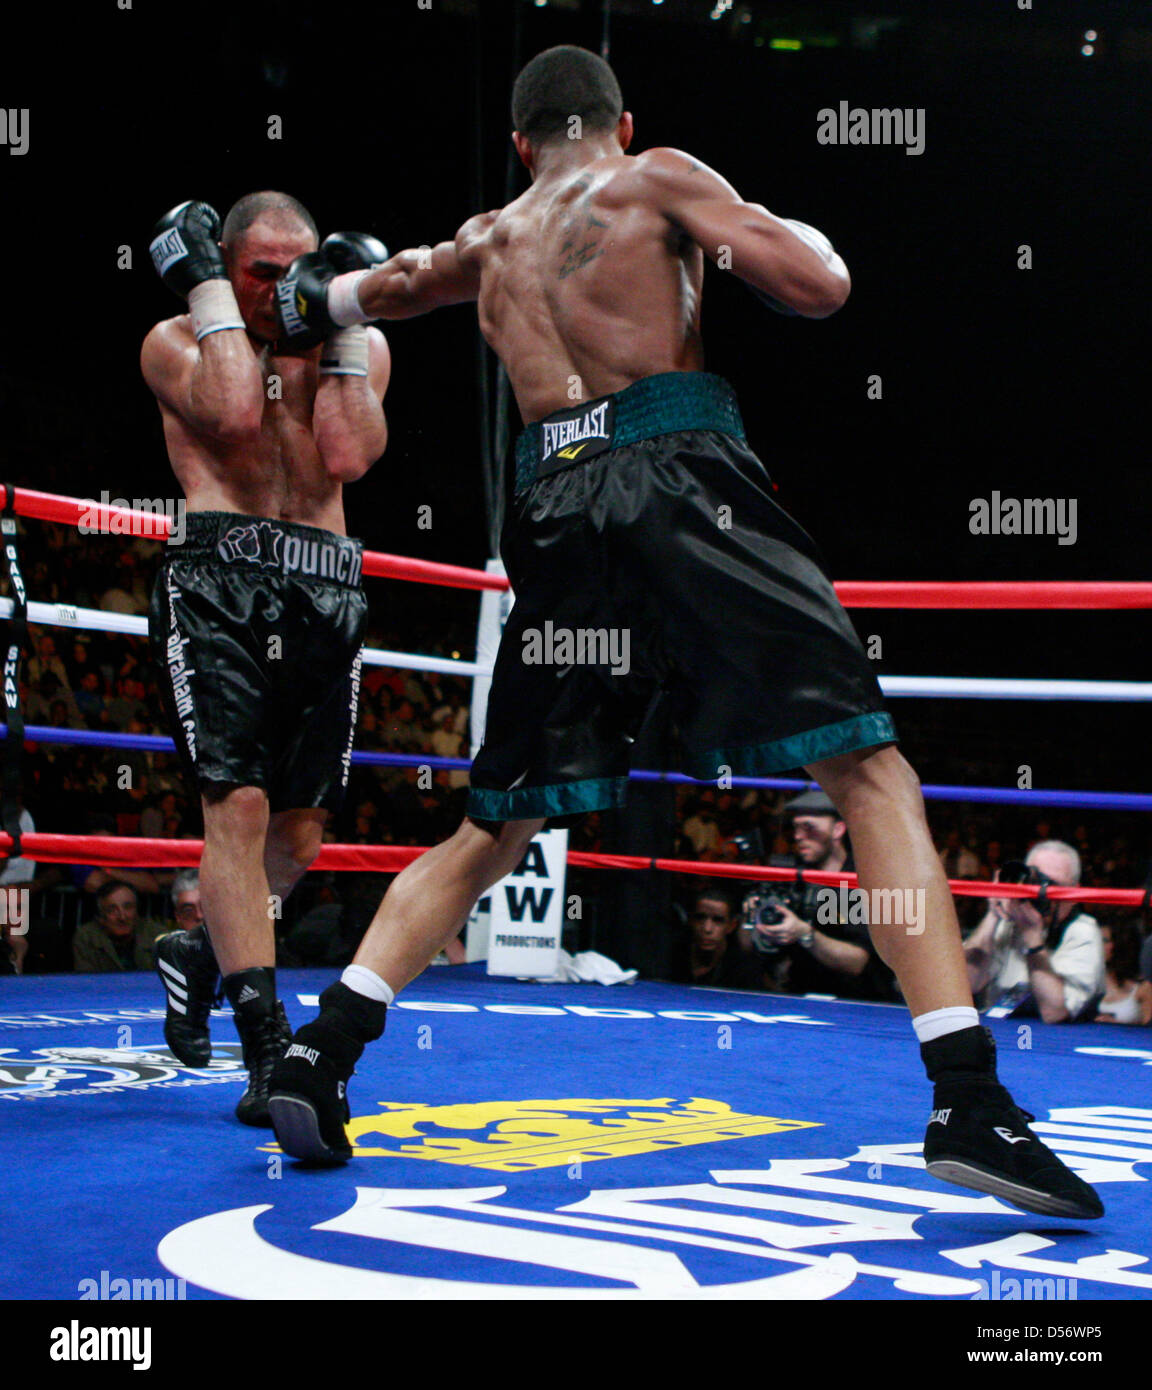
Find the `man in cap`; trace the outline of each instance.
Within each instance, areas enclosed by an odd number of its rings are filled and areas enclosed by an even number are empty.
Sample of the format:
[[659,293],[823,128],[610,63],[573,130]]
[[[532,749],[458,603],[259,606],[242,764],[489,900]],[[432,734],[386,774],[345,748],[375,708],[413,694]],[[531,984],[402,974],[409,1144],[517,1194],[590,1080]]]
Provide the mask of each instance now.
[[[858,999],[895,1000],[894,977],[875,950],[869,936],[865,912],[859,907],[854,911],[855,900],[832,887],[810,883],[790,885],[777,882],[762,884],[745,902],[745,922],[752,920],[752,942],[772,963],[768,968],[778,986],[792,993],[823,993]],[[851,873],[855,871],[846,825],[825,792],[814,788],[789,801],[783,810],[791,823],[793,855],[787,862],[799,869]]]

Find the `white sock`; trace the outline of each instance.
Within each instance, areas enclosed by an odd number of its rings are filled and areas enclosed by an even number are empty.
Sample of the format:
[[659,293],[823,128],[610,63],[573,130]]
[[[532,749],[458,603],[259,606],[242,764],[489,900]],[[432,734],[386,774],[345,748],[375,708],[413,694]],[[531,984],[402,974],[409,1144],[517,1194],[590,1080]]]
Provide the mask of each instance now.
[[374,972],[366,967],[354,964],[347,967],[342,974],[341,982],[354,991],[364,996],[390,1006],[394,1000],[394,992],[386,982]]
[[979,1025],[979,1016],[975,1008],[963,1006],[953,1006],[932,1011],[913,1018],[912,1023],[919,1042],[926,1043],[952,1032]]

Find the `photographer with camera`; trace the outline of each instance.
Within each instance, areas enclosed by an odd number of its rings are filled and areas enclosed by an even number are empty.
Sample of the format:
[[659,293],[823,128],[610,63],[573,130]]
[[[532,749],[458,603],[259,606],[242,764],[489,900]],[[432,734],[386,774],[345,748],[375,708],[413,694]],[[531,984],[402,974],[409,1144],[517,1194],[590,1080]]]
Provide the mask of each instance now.
[[[964,944],[971,986],[977,1000],[985,990],[984,1007],[1022,1015],[1036,1015],[1048,1023],[1073,1021],[1088,1012],[1106,988],[1103,940],[1098,922],[1076,902],[1050,903],[1043,897],[1035,899],[990,899],[988,912]],[[1081,865],[1078,851],[1062,841],[1046,840],[1032,846],[1025,861],[1005,862],[997,877],[999,881],[1075,887],[1080,881]]]
[[[834,922],[820,897],[835,891],[812,884],[763,883],[744,902],[744,928],[761,957],[771,988],[794,994],[817,993],[856,999],[892,1001],[898,999],[893,975],[874,950],[865,924],[848,919],[837,909]],[[794,852],[788,859],[770,861],[802,869],[853,872],[855,868],[846,836],[846,825],[824,792],[812,789],[785,804]]]

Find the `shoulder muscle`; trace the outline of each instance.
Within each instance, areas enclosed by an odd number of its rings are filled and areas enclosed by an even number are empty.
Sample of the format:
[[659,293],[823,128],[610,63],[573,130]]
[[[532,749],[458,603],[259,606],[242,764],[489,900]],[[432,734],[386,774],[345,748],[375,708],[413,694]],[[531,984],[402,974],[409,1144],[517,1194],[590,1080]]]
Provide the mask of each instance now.
[[659,146],[636,157],[637,171],[659,209],[673,215],[677,207],[700,200],[740,202],[740,196],[730,183],[704,163],[683,151]]
[[498,209],[473,216],[459,228],[455,238],[455,245],[458,256],[462,263],[477,256],[483,251],[491,229],[499,214]]
[[175,318],[160,322],[151,329],[144,340],[141,351],[141,370],[147,384],[157,396],[168,399],[173,383],[180,377],[187,355],[194,346],[194,339],[185,319]]

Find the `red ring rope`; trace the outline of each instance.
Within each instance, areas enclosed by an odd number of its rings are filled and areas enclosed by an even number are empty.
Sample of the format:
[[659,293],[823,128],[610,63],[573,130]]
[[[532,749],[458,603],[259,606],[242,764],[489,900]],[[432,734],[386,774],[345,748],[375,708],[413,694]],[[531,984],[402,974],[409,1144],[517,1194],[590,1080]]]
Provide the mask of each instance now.
[[[32,833],[22,836],[23,853],[35,862],[81,864],[97,867],[164,868],[192,867],[199,863],[204,842],[197,840],[148,839]],[[566,858],[570,866],[579,868],[650,869],[709,877],[720,877],[758,881],[795,881],[797,869],[603,854],[572,851]],[[395,873],[428,851],[428,847],[325,844],[312,866],[314,870],[360,871]],[[1077,901],[1139,907],[1145,896],[1143,889],[1054,887],[1046,889],[1050,901]],[[1039,890],[1033,885],[996,883],[976,880],[949,880],[949,887],[956,896],[1006,898],[1036,897]],[[858,880],[853,873],[804,870],[804,879],[816,885],[853,886]],[[8,835],[0,831],[0,854],[12,843]]]
[[[834,586],[841,601],[848,608],[995,609],[1152,609],[1152,583],[1096,581],[1084,582],[1048,581],[1034,582],[1000,581],[965,583],[938,581],[841,581]],[[14,487],[14,510],[21,516],[77,526],[81,521],[97,530],[159,538],[166,537],[169,525],[166,516]],[[363,573],[370,575],[475,590],[505,590],[510,586],[504,577],[478,570],[377,552],[364,552]],[[120,523],[113,529],[110,524],[114,518]]]

